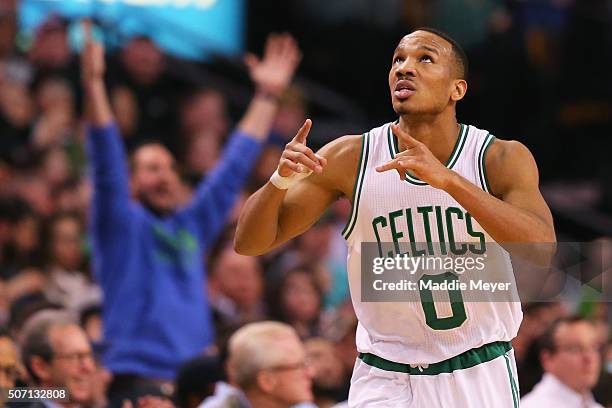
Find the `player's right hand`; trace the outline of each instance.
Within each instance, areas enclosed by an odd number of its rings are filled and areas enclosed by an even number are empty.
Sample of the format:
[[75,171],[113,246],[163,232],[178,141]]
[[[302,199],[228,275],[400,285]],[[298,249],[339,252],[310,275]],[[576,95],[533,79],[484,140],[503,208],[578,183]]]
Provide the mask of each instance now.
[[307,119],[296,135],[286,146],[282,154],[278,169],[278,174],[283,177],[288,177],[297,173],[309,174],[311,172],[321,173],[328,160],[323,157],[314,153],[311,149],[306,146],[306,140],[312,125],[312,121]]
[[92,33],[91,22],[85,19],[82,23],[82,27],[84,35],[84,44],[82,49],[80,58],[81,78],[84,84],[91,84],[91,82],[103,79],[105,68],[104,49],[103,45],[94,39]]

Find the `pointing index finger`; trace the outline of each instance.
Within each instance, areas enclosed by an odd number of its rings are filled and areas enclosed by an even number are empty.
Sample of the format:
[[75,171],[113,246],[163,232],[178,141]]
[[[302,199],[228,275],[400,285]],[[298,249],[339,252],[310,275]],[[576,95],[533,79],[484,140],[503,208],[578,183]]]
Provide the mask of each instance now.
[[310,119],[306,119],[306,120],[302,126],[299,130],[294,138],[295,141],[302,144],[306,144],[306,140],[312,125],[312,121]]
[[403,141],[407,146],[409,148],[415,147],[419,145],[421,143],[409,134],[409,133],[402,130],[398,124],[393,124],[392,126],[392,130],[398,139]]

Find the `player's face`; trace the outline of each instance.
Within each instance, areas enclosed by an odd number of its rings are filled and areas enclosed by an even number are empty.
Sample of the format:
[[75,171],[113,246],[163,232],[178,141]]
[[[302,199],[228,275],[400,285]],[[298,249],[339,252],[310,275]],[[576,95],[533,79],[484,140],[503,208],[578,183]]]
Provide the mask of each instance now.
[[556,351],[543,359],[544,369],[551,373],[571,388],[580,392],[590,391],[597,382],[599,376],[601,361],[599,350],[600,343],[595,327],[587,322],[578,322],[570,324],[563,324],[558,327],[555,334]]
[[437,35],[424,31],[417,31],[402,38],[393,55],[391,67],[389,74],[389,84],[393,108],[398,115],[413,114],[438,114],[448,107],[452,100],[457,100],[462,98],[464,94],[456,95],[458,82],[466,82],[457,78],[454,55],[451,44]]
[[171,211],[178,205],[179,186],[180,182],[175,167],[175,163],[173,158],[169,151],[160,145],[146,145],[137,150],[134,157],[134,167],[132,177],[132,186],[135,196],[146,205],[161,213],[166,213]]

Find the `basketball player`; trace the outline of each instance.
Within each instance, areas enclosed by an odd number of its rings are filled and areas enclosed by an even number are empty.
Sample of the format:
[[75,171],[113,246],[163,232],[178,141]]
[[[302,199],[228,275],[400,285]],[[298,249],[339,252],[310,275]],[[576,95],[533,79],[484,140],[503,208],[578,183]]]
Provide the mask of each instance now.
[[308,119],[284,151],[277,170],[268,183],[249,198],[241,215],[235,239],[236,251],[249,255],[261,255],[307,230],[335,200],[344,195],[352,201],[352,212],[343,233],[349,247],[348,268],[352,299],[358,319],[357,346],[360,356],[354,367],[349,398],[349,407],[517,407],[519,398],[514,357],[509,341],[516,335],[522,316],[519,302],[491,302],[455,303],[447,317],[440,317],[435,307],[413,302],[361,302],[361,272],[361,242],[429,242],[436,236],[439,241],[517,243],[553,243],[555,238],[551,213],[539,191],[537,166],[528,149],[518,142],[497,140],[485,130],[457,123],[455,106],[466,94],[467,58],[459,45],[445,34],[428,28],[417,30],[402,38],[393,55],[388,79],[393,107],[400,120],[374,129],[362,135],[349,135],[334,140],[315,154],[305,144],[312,123]]

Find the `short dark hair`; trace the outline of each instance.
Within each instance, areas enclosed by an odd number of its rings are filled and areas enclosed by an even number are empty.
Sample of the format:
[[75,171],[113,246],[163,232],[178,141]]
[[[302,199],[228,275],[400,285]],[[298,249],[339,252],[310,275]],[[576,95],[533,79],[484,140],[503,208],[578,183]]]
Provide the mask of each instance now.
[[589,320],[581,316],[575,315],[560,318],[551,323],[546,329],[543,333],[538,341],[538,348],[540,352],[547,351],[552,353],[556,351],[557,347],[555,340],[555,335],[559,327],[563,324],[573,324],[577,323],[584,322],[592,324],[591,320]]
[[469,66],[467,54],[466,53],[461,45],[449,35],[437,29],[428,27],[420,27],[411,32],[421,31],[425,31],[436,35],[442,38],[451,44],[454,55],[457,63],[459,76],[462,79],[466,79],[468,75],[468,70]]

